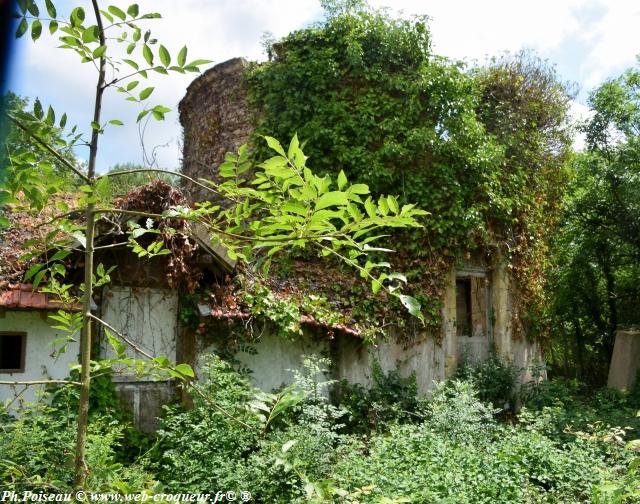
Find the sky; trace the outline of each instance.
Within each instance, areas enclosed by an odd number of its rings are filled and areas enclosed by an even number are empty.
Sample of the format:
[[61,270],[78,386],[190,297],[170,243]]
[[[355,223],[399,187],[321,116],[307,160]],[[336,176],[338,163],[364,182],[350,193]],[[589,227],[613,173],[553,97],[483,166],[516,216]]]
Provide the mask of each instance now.
[[[577,91],[572,109],[575,117],[584,117],[588,109],[586,105],[589,91],[607,79],[616,76],[636,63],[636,54],[640,54],[640,39],[637,35],[640,24],[640,3],[636,0],[430,0],[369,0],[372,7],[386,7],[398,15],[410,16],[416,14],[429,16],[433,50],[436,54],[481,64],[489,57],[529,48],[555,66],[561,79],[572,84]],[[318,0],[138,0],[142,12],[160,12],[164,18],[147,23],[155,37],[175,55],[184,44],[188,46],[188,60],[199,58],[211,60],[216,64],[237,56],[259,61],[266,59],[262,43],[263,35],[268,32],[277,38],[322,19],[323,11]],[[45,27],[42,38],[34,43],[26,35],[15,44],[8,88],[20,95],[40,99],[45,106],[52,103],[59,116],[64,111],[69,115],[69,124],[76,124],[86,131],[90,122],[97,71],[89,64],[80,64],[74,52],[57,49],[58,38],[49,36]],[[177,105],[196,74],[181,75],[173,73],[169,76],[151,75],[147,86],[156,86],[149,103],[165,105],[173,109],[163,122],[151,121],[145,132],[144,144],[148,152],[155,148],[158,166],[176,170],[180,165],[181,128],[178,120]],[[125,126],[109,126],[101,139],[98,168],[101,172],[118,163],[142,163],[142,151],[139,132],[134,121],[141,107],[124,100],[121,94],[111,92],[106,95],[103,109],[106,119],[121,119]],[[89,11],[90,1],[58,0],[58,13],[68,14],[72,6],[82,5]],[[76,154],[85,160],[89,153],[81,149]],[[125,8],[128,4],[112,2]]]

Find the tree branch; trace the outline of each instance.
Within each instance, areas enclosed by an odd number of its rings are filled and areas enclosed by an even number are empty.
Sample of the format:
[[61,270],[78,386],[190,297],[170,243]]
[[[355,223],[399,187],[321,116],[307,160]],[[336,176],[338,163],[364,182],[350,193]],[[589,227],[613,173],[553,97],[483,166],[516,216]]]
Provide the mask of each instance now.
[[220,192],[180,172],[176,172],[169,170],[160,169],[152,168],[143,168],[141,169],[136,169],[110,172],[103,175],[97,178],[107,177],[109,178],[111,177],[130,174],[138,173],[151,172],[163,173],[168,174],[182,178],[204,189],[217,195],[227,197]]
[[64,380],[35,380],[33,381],[0,381],[0,385],[5,385],[9,386],[16,385],[31,386],[47,384],[66,384],[81,385],[81,383],[76,381]]
[[90,181],[89,177],[75,167],[47,143],[32,132],[27,127],[14,117],[12,115],[8,114],[9,119],[20,129],[26,133],[50,153],[66,167],[71,170],[85,181],[88,182]]

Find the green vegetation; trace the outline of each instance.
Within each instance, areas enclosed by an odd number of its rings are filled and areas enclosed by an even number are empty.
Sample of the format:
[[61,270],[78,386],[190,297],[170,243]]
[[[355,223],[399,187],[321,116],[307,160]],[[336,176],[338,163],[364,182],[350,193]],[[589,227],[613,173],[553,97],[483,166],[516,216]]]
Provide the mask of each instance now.
[[[350,179],[366,180],[373,193],[397,193],[400,202],[411,202],[430,212],[420,232],[396,233],[397,251],[416,297],[421,300],[426,320],[436,328],[439,324],[439,307],[443,286],[443,272],[472,252],[480,254],[489,251],[508,260],[522,292],[519,307],[527,334],[532,337],[547,335],[543,271],[546,264],[546,241],[556,218],[557,202],[567,176],[563,167],[569,151],[568,94],[552,67],[526,53],[493,61],[485,67],[468,71],[461,64],[436,56],[431,50],[431,37],[425,18],[396,19],[355,2],[328,2],[330,9],[326,22],[292,33],[271,46],[273,61],[255,66],[249,73],[250,95],[263,114],[255,136],[268,133],[284,138],[296,132],[307,141],[306,151],[320,173],[338,174],[342,169]],[[258,157],[264,149],[255,142]]]
[[[498,409],[479,398],[480,391],[501,388],[497,361],[475,368],[474,375],[486,377],[480,390],[474,379],[455,379],[437,386],[430,400],[417,398],[411,380],[378,371],[372,391],[360,394],[369,400],[371,422],[361,422],[357,386],[342,384],[343,401],[331,405],[326,396],[335,384],[322,377],[329,363],[323,359],[307,358],[293,385],[272,396],[253,389],[243,377],[217,357],[210,357],[202,367],[202,379],[189,388],[194,407],[186,411],[180,406],[168,407],[150,450],[128,447],[140,454],[134,461],[122,459],[127,450],[122,432],[126,422],[110,421],[96,409],[89,431],[87,456],[90,466],[86,488],[96,490],[166,492],[197,492],[220,488],[251,492],[255,502],[274,503],[315,502],[561,503],[580,502],[612,503],[637,502],[640,478],[632,444],[625,448],[628,438],[637,437],[640,419],[635,417],[640,392],[624,395],[603,390],[590,397],[582,395],[577,382],[554,381],[541,383],[536,392],[525,397],[525,408],[507,422],[497,420]],[[54,404],[53,408],[41,406],[15,420],[5,416],[0,425],[0,450],[8,456],[0,464],[0,476],[8,489],[70,488],[73,477],[71,466],[57,462],[60,453],[72,454],[74,411]],[[212,400],[223,409],[211,409]],[[489,376],[498,376],[496,383],[491,383]]]
[[[249,71],[250,98],[263,109],[253,146],[228,154],[220,169],[221,183],[199,183],[228,199],[226,207],[207,202],[160,211],[130,210],[129,244],[140,258],[170,254],[164,239],[176,231],[168,222],[189,221],[205,225],[215,244],[251,266],[246,277],[236,276],[246,314],[271,321],[283,336],[301,332],[300,318],[312,314],[321,325],[340,326],[383,310],[388,324],[403,324],[401,308],[438,330],[444,271],[473,255],[505,259],[518,288],[513,321],[514,337],[526,335],[546,344],[557,379],[517,385],[518,370],[494,356],[483,364],[463,364],[453,380],[437,385],[430,398],[418,397],[415,377],[373,366],[371,387],[327,381],[329,362],[309,357],[292,385],[269,393],[257,390],[227,362],[213,355],[203,363],[199,382],[192,368],[157,355],[145,360],[125,357],[127,339],[105,324],[105,335],[117,359],[91,359],[92,327],[105,323],[90,311],[92,291],[110,282],[110,268],[92,262],[95,224],[109,214],[126,213],[112,200],[146,180],[152,170],[123,165],[99,176],[95,164],[100,136],[122,122],[100,115],[101,95],[112,87],[143,106],[154,90],[135,80],[106,82],[105,67],[134,68],[131,79],[198,70],[204,59],[187,63],[185,47],[174,58],[136,24],[159,15],[111,6],[102,11],[93,0],[94,25],[79,6],[62,20],[49,0],[44,3],[51,35],[60,30],[63,47],[98,67],[96,113],[86,140],[54,108],[8,95],[12,128],[0,201],[14,209],[51,211],[51,231],[29,253],[32,259],[48,253],[49,261],[32,266],[24,277],[70,304],[83,304],[82,313],[59,312],[51,316],[70,339],[82,327],[82,359],[67,383],[15,417],[0,409],[0,480],[3,490],[65,490],[73,488],[122,492],[195,492],[219,489],[251,492],[256,502],[619,503],[640,502],[639,387],[625,395],[602,389],[617,327],[640,323],[640,102],[640,69],[633,69],[599,87],[591,96],[592,117],[581,127],[588,141],[585,152],[571,153],[568,117],[569,93],[552,68],[527,53],[498,59],[474,70],[432,54],[426,19],[398,20],[357,1],[326,2],[328,19],[269,46],[274,60]],[[178,380],[194,407],[167,406],[157,434],[147,437],[136,431],[128,414],[121,410],[108,375],[113,364],[143,368]],[[316,254],[359,273],[363,281],[344,290],[339,283],[324,286],[338,292],[277,297],[260,275],[276,257],[280,276],[287,274],[292,256]],[[18,37],[29,31],[34,42],[42,35],[42,19],[35,1],[19,1]],[[86,247],[82,287],[68,280],[65,259],[78,241]],[[391,240],[405,274],[394,272],[380,257],[389,250],[378,246],[382,227],[395,229]],[[186,297],[180,312],[185,328],[206,331],[194,306],[202,292]],[[48,199],[61,189],[77,192],[73,209],[63,200],[53,209]],[[80,166],[70,151],[77,142],[91,147],[88,167]],[[137,119],[162,119],[168,109],[159,104],[142,109]],[[114,43],[139,54],[139,62],[111,56]],[[105,22],[126,30],[118,39],[105,39]],[[334,296],[358,306],[349,314],[335,310]],[[377,308],[363,293],[382,294]],[[276,138],[292,138],[285,147]]]
[[604,383],[613,348],[616,327],[640,324],[640,162],[640,98],[638,91],[640,67],[636,66],[617,78],[606,82],[592,93],[589,100],[592,116],[580,127],[586,136],[586,150],[576,155],[572,163],[573,180],[565,195],[565,208],[562,225],[555,239],[554,256],[555,267],[551,270],[555,343],[554,364],[566,374],[573,374],[598,385]]

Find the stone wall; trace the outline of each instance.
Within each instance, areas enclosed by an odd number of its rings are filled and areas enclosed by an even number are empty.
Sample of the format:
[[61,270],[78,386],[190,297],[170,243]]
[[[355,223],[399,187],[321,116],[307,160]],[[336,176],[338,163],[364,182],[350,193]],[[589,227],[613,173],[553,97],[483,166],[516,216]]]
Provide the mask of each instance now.
[[[227,152],[235,152],[239,146],[248,141],[253,129],[255,115],[248,104],[246,84],[244,78],[244,73],[248,66],[248,62],[241,58],[234,58],[215,66],[193,81],[179,105],[180,121],[183,128],[183,163],[182,172],[196,180],[202,178],[217,180],[217,169]],[[193,201],[207,199],[212,200],[212,193],[188,183],[185,187],[188,194]]]

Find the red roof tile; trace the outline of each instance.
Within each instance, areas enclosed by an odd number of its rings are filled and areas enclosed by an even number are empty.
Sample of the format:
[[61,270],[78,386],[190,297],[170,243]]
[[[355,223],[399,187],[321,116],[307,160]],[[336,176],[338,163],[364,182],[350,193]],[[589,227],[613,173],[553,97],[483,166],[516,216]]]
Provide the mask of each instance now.
[[59,301],[56,295],[37,291],[33,291],[33,286],[30,284],[9,284],[5,291],[0,292],[0,308],[8,309],[43,310],[58,310],[63,309],[75,311],[81,311],[81,306],[77,304],[71,306],[65,305]]

